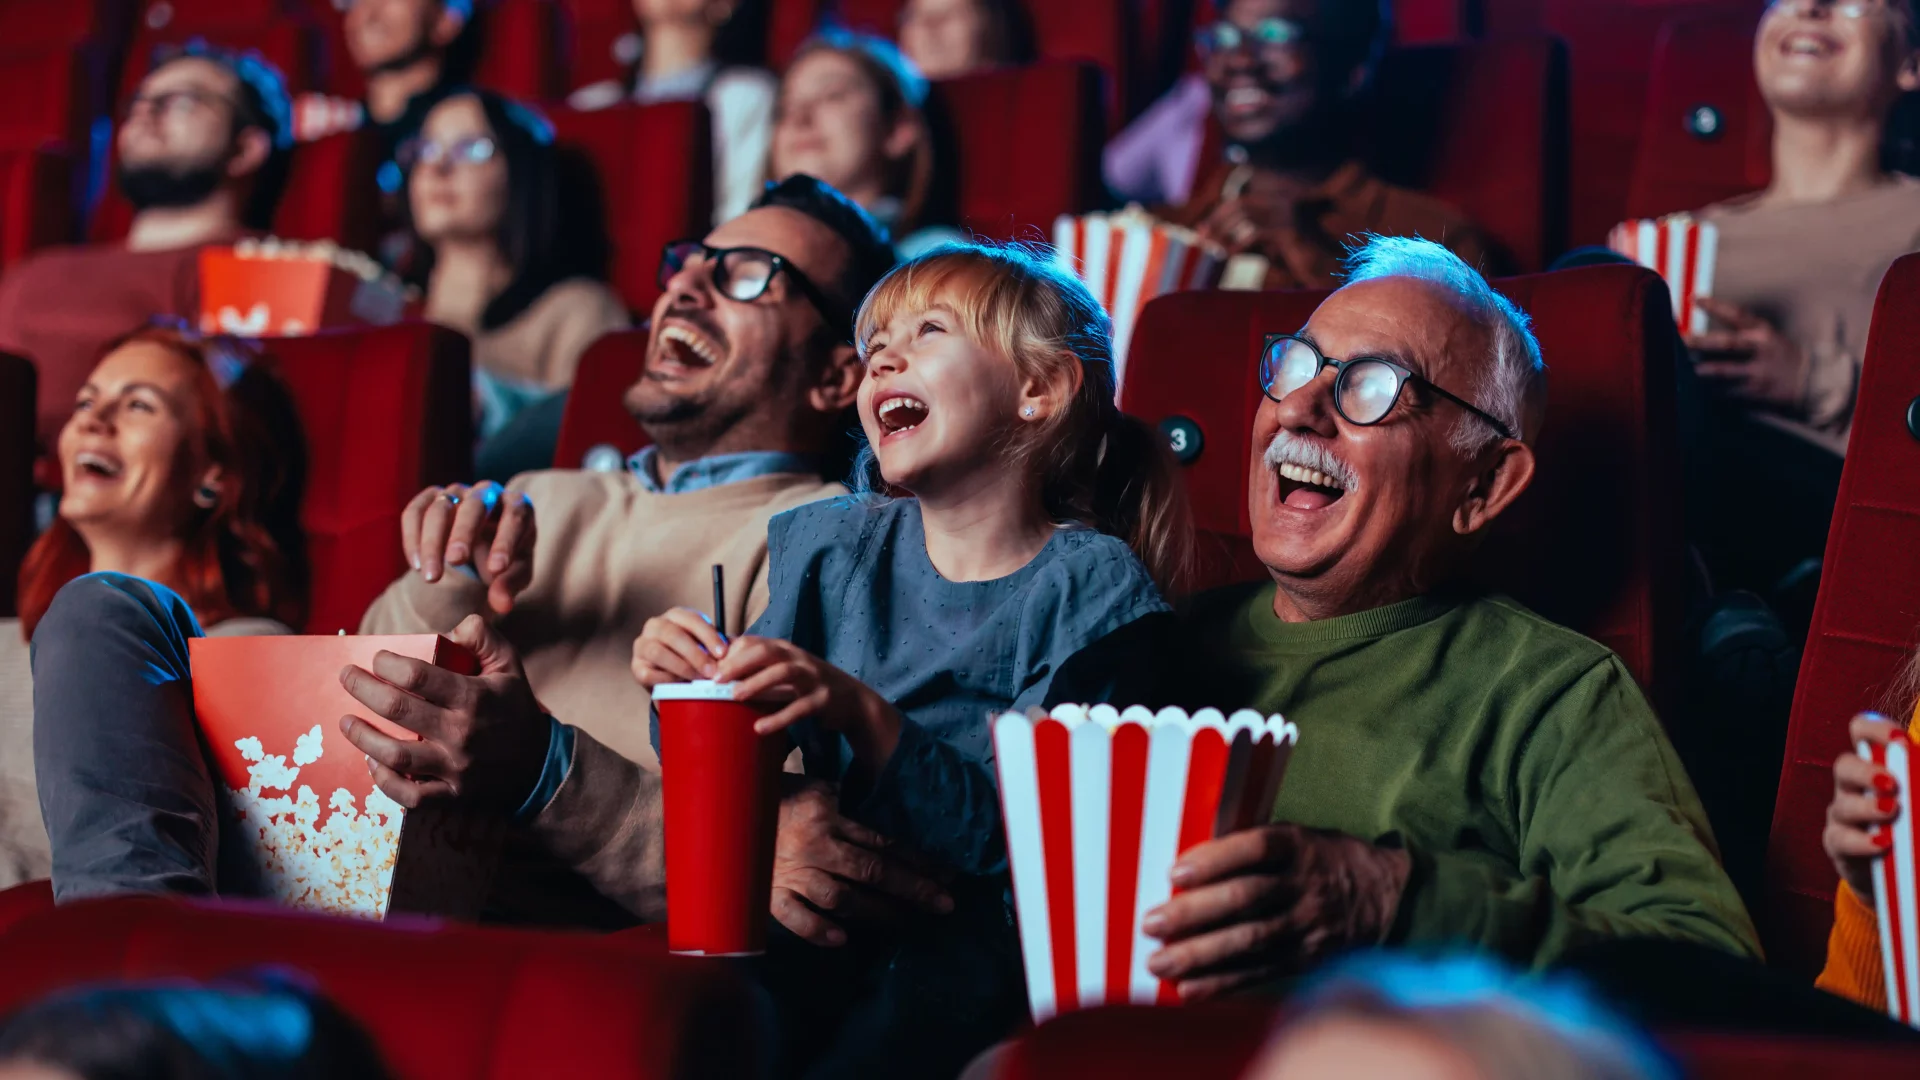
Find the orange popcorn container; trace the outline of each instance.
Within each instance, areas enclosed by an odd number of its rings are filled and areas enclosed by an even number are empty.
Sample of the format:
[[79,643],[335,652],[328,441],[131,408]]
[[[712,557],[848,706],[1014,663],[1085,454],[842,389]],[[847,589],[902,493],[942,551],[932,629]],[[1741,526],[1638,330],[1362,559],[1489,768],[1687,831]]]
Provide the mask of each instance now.
[[478,673],[478,660],[470,651],[438,635],[346,636],[202,637],[189,641],[194,703],[200,732],[210,755],[222,814],[221,833],[223,875],[248,874],[238,886],[248,894],[266,897],[292,907],[376,919],[396,911],[477,919],[497,862],[504,825],[498,818],[442,804],[406,811],[376,788],[365,757],[338,729],[342,716],[355,715],[395,738],[414,740],[418,736],[372,713],[341,686],[338,673],[350,663],[370,670],[375,653],[385,650],[464,674]]
[[[370,258],[344,255],[331,245],[283,245],[272,241],[202,249],[199,258],[201,331],[247,337],[298,336],[329,327],[392,324],[404,314],[404,298],[396,283],[380,279]],[[360,274],[337,264],[335,257],[354,262]]]

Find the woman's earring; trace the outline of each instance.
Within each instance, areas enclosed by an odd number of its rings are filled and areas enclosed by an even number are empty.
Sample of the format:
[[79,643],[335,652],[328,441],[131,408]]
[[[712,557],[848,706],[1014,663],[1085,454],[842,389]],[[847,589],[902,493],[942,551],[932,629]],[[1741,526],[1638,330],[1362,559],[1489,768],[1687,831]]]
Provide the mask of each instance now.
[[196,492],[193,498],[196,505],[204,509],[212,509],[218,504],[219,490],[211,485],[203,485]]
[[1037,410],[1035,406],[1030,405],[1023,407],[1022,416],[1029,419],[1033,418],[1037,414]]

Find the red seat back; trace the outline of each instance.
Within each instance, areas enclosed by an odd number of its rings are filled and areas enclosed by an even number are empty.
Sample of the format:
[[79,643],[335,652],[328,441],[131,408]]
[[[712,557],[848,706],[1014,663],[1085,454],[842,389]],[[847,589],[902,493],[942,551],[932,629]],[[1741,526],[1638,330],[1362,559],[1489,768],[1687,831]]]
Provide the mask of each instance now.
[[1486,0],[1485,23],[1488,34],[1546,30],[1566,39],[1570,52],[1570,84],[1572,212],[1569,240],[1574,245],[1603,243],[1608,230],[1625,216],[1629,190],[1645,108],[1656,41],[1664,24],[1673,17],[1723,13],[1758,15],[1767,0],[1641,0],[1600,4],[1589,0]]
[[1393,49],[1381,63],[1364,126],[1366,156],[1384,179],[1437,196],[1465,213],[1498,246],[1514,269],[1539,271],[1564,247],[1567,179],[1566,55],[1559,42],[1538,35],[1493,41]]
[[266,965],[294,969],[310,976],[322,992],[365,1026],[394,1075],[419,1080],[483,1080],[519,1076],[587,1076],[653,1080],[760,1075],[767,1063],[752,991],[729,969],[698,960],[673,958],[643,941],[616,942],[585,936],[478,929],[422,919],[382,923],[293,913],[260,905],[198,904],[149,898],[125,898],[76,904],[25,917],[0,936],[0,1012],[61,989],[121,979],[213,978]]
[[[993,1075],[996,1080],[1037,1080],[1059,1076],[1098,1076],[1108,1080],[1157,1080],[1168,1075],[1200,1080],[1229,1080],[1244,1075],[1280,1017],[1277,1008],[1243,1001],[1174,1008],[1112,1007],[1067,1014],[1022,1035],[1011,1043]],[[1886,1075],[1911,1071],[1912,1047],[1896,1042],[1850,1042],[1756,1035],[1678,1033],[1660,1040],[1683,1066],[1685,1075],[1703,1080],[1783,1080],[1801,1076]]]
[[71,49],[84,43],[123,44],[131,21],[131,10],[117,0],[8,0],[0,5],[0,42],[9,53],[29,53],[52,49]]
[[57,143],[37,148],[0,152],[0,266],[5,266],[42,247],[69,242],[72,238],[71,185],[73,180],[70,154]]
[[241,52],[254,52],[278,70],[292,95],[318,89],[325,83],[321,77],[324,65],[324,38],[318,27],[289,19],[252,23],[231,20],[215,24],[197,24],[177,18],[157,28],[143,26],[136,32],[122,74],[116,104],[127,102],[150,70],[157,54],[199,38],[212,45]]
[[[1550,373],[1547,421],[1536,448],[1538,469],[1533,487],[1503,518],[1480,553],[1479,579],[1615,650],[1659,704],[1681,621],[1681,540],[1674,461],[1673,329],[1666,289],[1658,277],[1640,268],[1609,266],[1496,281],[1494,285],[1532,315]],[[1135,331],[1121,401],[1123,410],[1153,423],[1181,415],[1197,424],[1203,441],[1199,456],[1185,470],[1197,525],[1211,541],[1208,585],[1265,576],[1251,555],[1248,489],[1253,417],[1262,396],[1257,384],[1258,355],[1266,333],[1299,330],[1326,294],[1320,292],[1178,293],[1149,303]]]
[[480,9],[478,31],[483,45],[474,76],[474,83],[524,101],[541,101],[562,98],[569,87],[567,74],[561,67],[562,42],[568,35],[564,10],[556,0],[506,0]]
[[36,370],[30,360],[0,352],[0,617],[12,616],[16,610],[16,590],[20,563],[33,538],[33,521],[35,434]]
[[657,272],[662,249],[674,239],[704,236],[711,226],[713,185],[710,129],[706,106],[695,101],[646,105],[628,104],[595,111],[553,110],[557,145],[590,161],[598,178],[612,246],[611,282],[630,307],[647,312],[659,294]]
[[1752,61],[1757,18],[1753,12],[1673,19],[1662,31],[1655,51],[1644,118],[1624,218],[1645,218],[1694,209],[1766,186],[1771,177],[1771,119],[1756,85]]
[[1920,256],[1909,255],[1894,263],[1881,285],[1873,316],[1850,440],[1826,550],[1819,594],[1799,675],[1770,839],[1765,900],[1759,913],[1764,944],[1773,963],[1811,975],[1822,964],[1831,918],[1836,875],[1820,844],[1832,790],[1831,763],[1847,746],[1847,722],[1857,712],[1876,707],[1913,648],[1920,628],[1920,563],[1911,554],[1920,544],[1920,373]]
[[72,148],[88,146],[88,132],[94,91],[88,79],[92,69],[85,49],[54,47],[30,54],[7,54],[0,64],[0,100],[8,103],[0,113],[0,146],[15,148],[39,146],[57,140]]
[[307,491],[301,513],[313,572],[308,632],[328,633],[357,627],[368,603],[406,568],[400,549],[398,524],[401,508],[425,486],[471,478],[472,422],[467,340],[456,332],[424,323],[404,323],[391,327],[323,332],[309,337],[273,339],[264,343],[290,387],[308,445]]
[[1479,30],[1480,6],[1477,0],[1395,0],[1393,5],[1394,41],[1400,45],[1439,44],[1456,42],[1474,36]]
[[936,173],[952,180],[957,223],[986,237],[1035,239],[1050,236],[1057,215],[1091,209],[1101,197],[1099,156],[1104,134],[1098,73],[1090,64],[1047,63],[948,80],[934,85],[928,109],[938,148]]
[[553,462],[554,468],[573,469],[585,466],[588,453],[600,447],[611,447],[623,459],[648,444],[648,437],[624,406],[625,393],[640,377],[650,336],[650,330],[643,328],[605,333],[583,352],[569,393]]

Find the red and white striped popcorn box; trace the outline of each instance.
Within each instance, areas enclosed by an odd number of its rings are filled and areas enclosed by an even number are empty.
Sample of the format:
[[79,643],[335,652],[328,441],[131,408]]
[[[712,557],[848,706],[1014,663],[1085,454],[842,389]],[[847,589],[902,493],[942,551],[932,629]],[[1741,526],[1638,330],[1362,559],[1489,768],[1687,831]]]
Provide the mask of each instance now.
[[1620,223],[1611,231],[1608,247],[1657,272],[1667,281],[1672,296],[1675,321],[1683,332],[1697,334],[1708,330],[1709,317],[1695,302],[1698,297],[1712,297],[1717,253],[1717,226],[1682,213],[1659,219],[1641,219]]
[[1055,260],[1081,277],[1111,317],[1117,389],[1124,378],[1128,347],[1140,310],[1152,299],[1170,292],[1217,287],[1225,264],[1225,252],[1201,240],[1195,232],[1157,220],[1135,208],[1116,214],[1063,215],[1055,221],[1054,234]]
[[994,739],[1014,896],[1032,1016],[1037,1023],[1060,1013],[1107,1004],[1177,1002],[1175,988],[1148,973],[1146,961],[1159,945],[1140,928],[1145,914],[1171,897],[1170,871],[1181,853],[1202,841],[1267,821],[1299,732],[1283,718],[1242,710],[1229,717],[1209,708],[1190,716],[1180,709],[1061,705],[1051,712],[1005,713],[994,721]]
[[1862,739],[1857,748],[1861,756],[1885,768],[1897,783],[1902,802],[1898,817],[1882,829],[1891,829],[1893,840],[1888,854],[1874,863],[1874,896],[1889,1016],[1899,1021],[1920,1028],[1920,918],[1916,914],[1916,891],[1920,886],[1916,878],[1915,837],[1912,817],[1905,802],[1912,787],[1913,745],[1904,733],[1896,732],[1888,744],[1880,747]]
[[364,106],[359,101],[310,92],[298,96],[293,102],[292,115],[293,137],[299,143],[313,142],[336,134],[358,130],[365,124]]

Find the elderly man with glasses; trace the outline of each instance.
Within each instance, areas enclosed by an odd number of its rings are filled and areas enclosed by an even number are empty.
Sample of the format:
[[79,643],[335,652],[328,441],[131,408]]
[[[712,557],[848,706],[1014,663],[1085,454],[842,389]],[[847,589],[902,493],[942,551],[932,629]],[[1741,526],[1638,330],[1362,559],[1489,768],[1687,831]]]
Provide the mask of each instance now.
[[1465,581],[1468,557],[1492,524],[1532,482],[1548,378],[1528,318],[1457,257],[1429,241],[1376,238],[1351,258],[1349,284],[1328,298],[1299,332],[1271,336],[1262,357],[1248,496],[1255,548],[1273,580],[1199,597],[1177,661],[1188,705],[1251,706],[1296,721],[1302,738],[1270,823],[1189,850],[1173,872],[1179,895],[1145,917],[1144,930],[1164,942],[1148,967],[1196,998],[1298,972],[1341,950],[1383,944],[1456,943],[1485,948],[1526,963],[1547,964],[1584,945],[1629,937],[1667,938],[1755,956],[1755,932],[1717,857],[1706,817],[1654,713],[1620,660],[1602,646]]

